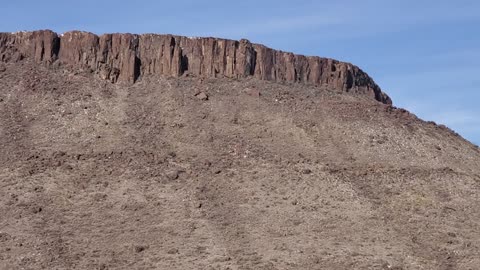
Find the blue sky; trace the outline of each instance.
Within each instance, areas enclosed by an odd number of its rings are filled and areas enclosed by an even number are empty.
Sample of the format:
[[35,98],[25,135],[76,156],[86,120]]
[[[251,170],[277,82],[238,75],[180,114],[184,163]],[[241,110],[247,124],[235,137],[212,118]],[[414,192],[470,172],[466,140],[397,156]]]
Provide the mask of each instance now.
[[237,39],[246,38],[256,43],[262,43],[273,48],[302,54],[328,57],[354,63],[369,73],[392,98],[395,106],[406,108],[421,118],[445,124],[476,144],[480,144],[480,45],[480,1],[456,0],[413,0],[315,1],[248,0],[236,1],[219,0],[209,1],[188,0],[180,1],[94,1],[90,0],[76,1],[33,1],[18,0],[2,2],[2,15],[0,19],[0,31],[9,32],[24,30],[49,29],[60,32],[76,29],[94,32],[99,34],[107,32],[168,33],[192,36],[211,36]]

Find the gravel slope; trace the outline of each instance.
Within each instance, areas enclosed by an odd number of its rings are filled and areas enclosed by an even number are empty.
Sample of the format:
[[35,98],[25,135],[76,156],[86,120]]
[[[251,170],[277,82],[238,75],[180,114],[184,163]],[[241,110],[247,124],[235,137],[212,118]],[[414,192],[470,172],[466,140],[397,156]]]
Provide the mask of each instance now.
[[145,77],[133,85],[108,83],[87,72],[72,71],[67,68],[46,68],[25,62],[5,64],[0,79],[0,269],[477,269],[480,264],[480,149],[444,127],[422,121],[406,111],[358,96],[338,93],[317,87],[294,84],[279,84],[251,79],[238,80],[220,79]]

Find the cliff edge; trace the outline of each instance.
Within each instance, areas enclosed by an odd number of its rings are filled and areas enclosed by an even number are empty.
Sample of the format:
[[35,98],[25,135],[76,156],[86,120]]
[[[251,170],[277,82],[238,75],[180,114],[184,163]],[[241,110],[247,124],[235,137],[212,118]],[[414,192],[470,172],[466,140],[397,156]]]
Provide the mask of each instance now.
[[391,100],[367,74],[355,65],[326,58],[298,55],[292,53],[275,50],[262,45],[252,43],[244,39],[238,41],[214,38],[193,38],[170,35],[144,34],[106,34],[99,36],[92,33],[77,31],[67,32],[61,35],[49,30],[28,32],[0,33],[0,62],[15,62],[27,58],[50,65],[56,62],[76,67],[89,68],[96,72],[104,79],[114,82],[124,82],[133,83],[142,75],[154,74],[178,77],[186,73],[200,76],[213,77],[241,78],[251,76],[263,80],[279,82],[293,82],[327,86],[340,91],[365,94],[383,103],[392,104]]

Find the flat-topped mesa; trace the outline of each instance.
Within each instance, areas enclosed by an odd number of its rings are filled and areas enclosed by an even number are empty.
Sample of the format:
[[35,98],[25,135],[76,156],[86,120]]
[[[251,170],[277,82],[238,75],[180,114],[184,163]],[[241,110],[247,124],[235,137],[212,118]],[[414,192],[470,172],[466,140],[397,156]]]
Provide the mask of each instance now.
[[19,61],[25,58],[30,58],[37,62],[49,64],[59,61],[60,63],[94,70],[104,79],[114,82],[119,81],[133,83],[142,75],[154,74],[178,77],[186,73],[208,77],[242,78],[250,76],[263,80],[279,82],[293,82],[327,86],[340,91],[360,93],[370,96],[383,103],[391,104],[391,100],[369,76],[356,66],[331,59],[305,56],[276,50],[257,44],[253,44],[244,39],[239,41],[213,38],[190,38],[181,36],[148,34],[139,35],[129,34],[106,34],[99,36],[92,33],[76,31],[69,32],[59,35],[49,30],[9,33],[0,33],[0,62]]

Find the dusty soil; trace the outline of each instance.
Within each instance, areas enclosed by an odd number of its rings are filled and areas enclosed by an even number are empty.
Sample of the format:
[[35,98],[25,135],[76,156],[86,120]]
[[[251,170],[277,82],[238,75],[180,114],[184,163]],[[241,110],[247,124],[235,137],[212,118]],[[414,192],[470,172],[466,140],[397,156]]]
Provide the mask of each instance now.
[[422,121],[408,112],[359,96],[339,93],[318,87],[293,84],[279,84],[255,80],[145,77],[133,85],[108,83],[85,71],[74,71],[64,67],[48,68],[24,62],[0,66],[0,269],[478,269],[480,262],[480,150],[445,127]]

